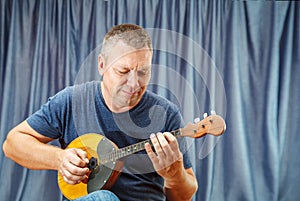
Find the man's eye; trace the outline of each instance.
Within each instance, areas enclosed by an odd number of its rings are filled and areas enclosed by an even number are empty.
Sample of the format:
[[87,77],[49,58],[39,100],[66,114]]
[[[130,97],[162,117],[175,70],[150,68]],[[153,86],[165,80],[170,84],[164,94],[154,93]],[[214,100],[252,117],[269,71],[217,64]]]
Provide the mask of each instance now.
[[117,72],[120,74],[125,74],[129,72],[130,71],[124,70],[118,70]]
[[147,75],[148,71],[138,71],[138,75],[140,76],[144,76]]

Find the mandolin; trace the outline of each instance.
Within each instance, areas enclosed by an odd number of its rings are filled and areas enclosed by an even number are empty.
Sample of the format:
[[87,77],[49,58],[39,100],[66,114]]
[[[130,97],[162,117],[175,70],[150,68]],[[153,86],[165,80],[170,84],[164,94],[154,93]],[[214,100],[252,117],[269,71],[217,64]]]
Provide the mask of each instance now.
[[[114,143],[101,134],[89,133],[78,137],[71,142],[66,148],[80,148],[87,152],[89,161],[88,168],[91,170],[87,178],[80,183],[75,185],[66,183],[61,175],[58,172],[58,185],[63,195],[67,198],[71,200],[84,196],[94,191],[102,189],[110,189],[118,177],[122,169],[123,163],[119,159],[134,153],[141,151],[145,149],[145,144],[148,143],[152,144],[150,139],[122,148],[118,148]],[[170,132],[176,137],[184,137],[199,138],[209,134],[216,136],[222,135],[225,132],[226,126],[224,119],[220,116],[215,114],[208,116],[206,114],[203,120],[196,120],[196,123],[189,123],[183,128],[178,129]]]

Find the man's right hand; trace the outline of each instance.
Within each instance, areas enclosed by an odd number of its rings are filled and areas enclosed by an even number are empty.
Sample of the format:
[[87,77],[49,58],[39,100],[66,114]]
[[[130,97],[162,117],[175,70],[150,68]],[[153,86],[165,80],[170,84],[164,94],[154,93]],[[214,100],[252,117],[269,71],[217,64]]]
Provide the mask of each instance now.
[[58,171],[65,181],[66,183],[71,184],[77,184],[86,179],[89,171],[89,167],[88,169],[87,165],[89,162],[87,155],[87,153],[81,149],[71,148],[60,151],[59,154],[58,152],[60,161],[59,164]]

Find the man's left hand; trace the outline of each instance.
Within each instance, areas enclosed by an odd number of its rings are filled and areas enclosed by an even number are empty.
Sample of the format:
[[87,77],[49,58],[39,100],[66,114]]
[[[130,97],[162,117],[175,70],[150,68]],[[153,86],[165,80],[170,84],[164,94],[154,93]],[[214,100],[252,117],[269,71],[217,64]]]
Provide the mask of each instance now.
[[151,134],[150,138],[154,149],[155,153],[148,142],[145,146],[148,155],[153,164],[154,167],[157,173],[165,179],[165,180],[174,179],[173,177],[178,173],[183,170],[183,156],[179,149],[178,143],[176,137],[174,136],[169,132],[165,132],[163,133]]

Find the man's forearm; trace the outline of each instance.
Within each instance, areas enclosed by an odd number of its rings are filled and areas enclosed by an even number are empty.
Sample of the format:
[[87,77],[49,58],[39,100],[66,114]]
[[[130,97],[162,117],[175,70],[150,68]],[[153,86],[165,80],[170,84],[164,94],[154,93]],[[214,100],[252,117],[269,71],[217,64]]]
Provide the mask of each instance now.
[[181,175],[176,175],[176,177],[174,177],[174,180],[165,181],[165,186],[164,188],[167,199],[173,201],[190,201],[197,190],[198,186],[198,184],[194,174],[191,168],[184,170],[179,174]]
[[[58,165],[57,164],[58,152],[63,151],[59,147],[53,146],[45,143],[51,139],[49,138],[37,139],[37,137],[33,137],[33,131],[28,127],[26,122],[22,122],[18,127],[13,129],[8,135],[6,140],[3,145],[3,150],[6,156],[21,165],[27,168],[32,169],[51,169],[56,170]],[[45,142],[38,141],[40,140],[45,141]],[[36,136],[39,134],[35,134]]]

